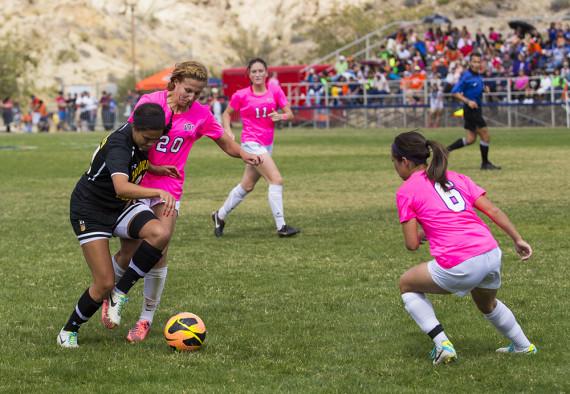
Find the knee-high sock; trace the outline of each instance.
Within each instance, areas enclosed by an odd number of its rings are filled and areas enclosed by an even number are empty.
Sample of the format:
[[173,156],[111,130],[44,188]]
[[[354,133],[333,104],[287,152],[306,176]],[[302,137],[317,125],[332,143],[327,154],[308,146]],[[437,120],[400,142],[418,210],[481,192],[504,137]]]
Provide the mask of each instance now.
[[82,295],[78,301],[78,302],[64,327],[64,331],[72,331],[77,332],[82,324],[88,321],[99,308],[102,303],[94,301],[89,293],[89,289],[87,289]]
[[406,310],[424,333],[431,337],[436,345],[437,346],[441,347],[442,342],[448,340],[448,339],[440,323],[437,319],[432,304],[423,293],[412,292],[408,292],[401,295]]
[[283,208],[283,185],[270,184],[268,190],[268,199],[273,215],[278,231],[285,223]]
[[489,143],[482,141],[480,141],[480,149],[482,161],[482,163],[488,163]]
[[142,320],[146,320],[152,323],[155,312],[158,307],[165,284],[167,273],[167,267],[162,267],[160,268],[153,268],[144,276],[144,297],[140,319]]
[[448,149],[446,150],[450,151],[458,149],[463,147],[466,145],[466,141],[465,138],[460,138],[446,148]]
[[116,260],[115,256],[113,254],[112,258],[113,268],[115,276],[115,283],[119,282],[119,281],[122,277],[124,275],[125,271],[122,267],[120,267]]
[[248,193],[242,188],[241,184],[239,184],[231,190],[226,200],[222,206],[218,211],[218,217],[223,220],[228,216],[231,211],[241,203]]
[[515,317],[511,310],[499,300],[497,298],[497,304],[494,310],[490,313],[484,315],[487,320],[504,336],[511,340],[516,350],[524,350],[531,344],[520,326],[517,322]]
[[126,295],[131,288],[138,280],[146,275],[162,257],[162,251],[156,248],[144,240],[135,253],[129,265],[121,279],[116,284],[115,289]]

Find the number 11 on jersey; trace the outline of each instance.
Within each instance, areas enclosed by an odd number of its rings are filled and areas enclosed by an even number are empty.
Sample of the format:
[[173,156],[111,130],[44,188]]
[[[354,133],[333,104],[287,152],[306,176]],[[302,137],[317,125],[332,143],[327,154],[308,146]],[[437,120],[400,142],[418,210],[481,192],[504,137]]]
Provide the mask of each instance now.
[[261,112],[259,107],[256,107],[255,110],[256,114],[256,118],[260,118],[261,117],[266,118],[267,116],[267,108],[265,107],[262,108],[262,113],[260,116],[260,112]]

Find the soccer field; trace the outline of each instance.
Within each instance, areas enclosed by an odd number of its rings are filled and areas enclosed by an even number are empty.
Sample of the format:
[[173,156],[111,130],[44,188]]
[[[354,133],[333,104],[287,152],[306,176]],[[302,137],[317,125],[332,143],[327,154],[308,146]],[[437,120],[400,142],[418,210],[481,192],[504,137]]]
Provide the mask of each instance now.
[[[433,345],[403,309],[397,286],[398,278],[407,268],[430,258],[426,245],[413,254],[405,249],[395,206],[395,192],[401,181],[390,163],[390,145],[397,130],[279,130],[274,155],[285,180],[285,212],[288,224],[301,227],[303,232],[294,239],[279,239],[275,231],[263,181],[229,218],[223,239],[215,239],[209,214],[221,205],[230,189],[240,180],[244,165],[228,157],[206,138],[199,141],[190,154],[181,213],[169,252],[169,277],[149,340],[135,346],[127,343],[124,336],[140,314],[142,282],[134,287],[120,327],[110,332],[100,324],[100,312],[79,331],[79,350],[59,349],[55,339],[77,300],[90,282],[90,275],[69,222],[69,196],[81,173],[87,169],[91,155],[104,133],[21,135],[0,135],[0,224],[1,320],[0,391],[5,392],[215,392],[339,392],[570,392],[568,352],[569,233],[570,207],[570,131],[563,129],[492,129],[491,161],[504,167],[500,172],[481,172],[477,144],[452,153],[449,168],[470,175],[509,216],[536,252],[530,262],[519,261],[507,236],[491,227],[503,250],[503,287],[498,297],[513,310],[527,335],[540,349],[535,357],[512,357],[496,354],[494,349],[508,343],[485,321],[468,297],[430,296],[437,313],[458,353],[459,363],[434,368],[427,356]],[[208,328],[207,346],[198,353],[177,353],[170,350],[162,337],[162,326],[171,315],[182,310],[199,314]],[[426,137],[448,143],[463,135],[462,130],[425,130]]]

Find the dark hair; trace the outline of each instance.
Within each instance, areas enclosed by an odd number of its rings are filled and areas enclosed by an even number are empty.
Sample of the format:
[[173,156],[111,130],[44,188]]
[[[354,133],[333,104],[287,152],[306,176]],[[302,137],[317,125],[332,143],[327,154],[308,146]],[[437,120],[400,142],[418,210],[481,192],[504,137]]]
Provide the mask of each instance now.
[[478,52],[473,52],[470,54],[470,58],[473,57],[475,57],[482,58],[482,54]]
[[163,108],[159,105],[155,103],[144,103],[137,107],[134,112],[133,117],[133,124],[134,128],[138,131],[159,130],[165,130],[165,114]]
[[448,162],[448,153],[446,148],[438,142],[431,140],[427,140],[423,135],[416,131],[410,131],[399,134],[394,140],[392,147],[392,156],[400,162],[404,157],[417,165],[427,164],[427,160],[430,156],[430,147],[433,154],[433,156],[426,170],[427,176],[431,181],[439,183],[444,190],[448,191],[447,184],[448,182],[446,174]]
[[[249,80],[249,75],[251,68],[255,63],[259,63],[263,65],[266,70],[268,69],[267,63],[261,58],[257,57],[250,60],[247,65],[247,75]],[[251,84],[251,80],[250,78],[250,82]]]

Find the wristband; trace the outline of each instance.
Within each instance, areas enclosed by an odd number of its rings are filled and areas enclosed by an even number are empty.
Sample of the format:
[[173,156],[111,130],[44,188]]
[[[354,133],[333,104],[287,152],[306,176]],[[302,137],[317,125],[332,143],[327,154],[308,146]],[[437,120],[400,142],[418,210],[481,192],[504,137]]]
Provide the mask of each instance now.
[[282,113],[284,114],[281,114],[281,120],[286,121],[288,119],[288,115],[286,113]]

